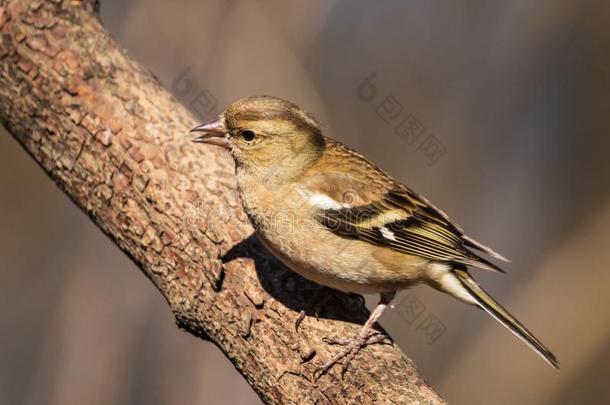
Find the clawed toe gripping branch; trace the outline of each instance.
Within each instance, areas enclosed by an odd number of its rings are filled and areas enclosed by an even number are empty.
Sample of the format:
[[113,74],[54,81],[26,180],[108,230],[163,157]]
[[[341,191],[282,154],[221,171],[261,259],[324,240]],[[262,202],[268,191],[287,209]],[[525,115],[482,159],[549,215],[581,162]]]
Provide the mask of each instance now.
[[339,351],[335,356],[325,363],[317,368],[316,373],[316,378],[318,379],[332,368],[332,367],[343,359],[342,368],[342,376],[346,372],[351,362],[358,353],[365,347],[383,342],[383,341],[388,339],[383,333],[376,331],[369,331],[365,334],[359,331],[358,335],[350,339],[324,338],[323,340],[326,344],[345,346],[343,350]]

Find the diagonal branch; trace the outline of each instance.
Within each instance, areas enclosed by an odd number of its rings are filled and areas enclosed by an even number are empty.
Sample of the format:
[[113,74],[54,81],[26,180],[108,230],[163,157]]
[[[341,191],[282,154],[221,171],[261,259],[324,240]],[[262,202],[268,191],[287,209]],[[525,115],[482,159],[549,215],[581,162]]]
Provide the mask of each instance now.
[[195,121],[192,115],[172,97],[152,75],[123,52],[109,36],[91,11],[95,1],[0,1],[0,120],[33,158],[90,218],[137,264],[167,300],[180,326],[217,344],[266,403],[440,403],[444,401],[424,382],[411,361],[394,344],[369,347],[355,359],[345,377],[334,371],[314,381],[314,368],[330,358],[333,349],[322,343],[322,336],[350,336],[366,318],[367,311],[358,299],[339,293],[331,293],[319,319],[307,316],[297,332],[294,325],[301,308],[309,308],[320,288],[285,269],[259,245],[236,197],[231,158],[215,148],[193,148],[186,133]]

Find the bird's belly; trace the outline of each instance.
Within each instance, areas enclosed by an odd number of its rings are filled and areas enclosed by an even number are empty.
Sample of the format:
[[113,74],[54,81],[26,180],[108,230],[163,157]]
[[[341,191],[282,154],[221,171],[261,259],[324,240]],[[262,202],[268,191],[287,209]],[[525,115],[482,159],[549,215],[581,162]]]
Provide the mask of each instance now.
[[376,247],[360,241],[342,238],[320,227],[316,232],[302,232],[300,236],[287,237],[285,233],[282,238],[274,238],[275,232],[257,231],[258,236],[265,247],[289,268],[302,276],[319,284],[347,292],[366,294],[393,291],[406,288],[410,285],[419,281],[419,275],[424,269],[423,263],[414,265],[406,259],[394,266],[377,259],[373,253]]

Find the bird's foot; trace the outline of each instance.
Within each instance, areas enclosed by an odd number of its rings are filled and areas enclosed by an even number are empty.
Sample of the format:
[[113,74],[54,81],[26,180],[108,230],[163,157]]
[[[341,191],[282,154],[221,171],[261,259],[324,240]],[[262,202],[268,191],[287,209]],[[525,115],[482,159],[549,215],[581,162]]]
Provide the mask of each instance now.
[[342,375],[345,373],[349,365],[358,352],[367,346],[380,343],[387,337],[383,333],[373,330],[363,330],[355,336],[349,339],[324,338],[323,341],[328,344],[345,346],[345,348],[339,352],[327,362],[316,369],[315,375],[316,380],[326,373],[336,364],[343,359],[342,366]]

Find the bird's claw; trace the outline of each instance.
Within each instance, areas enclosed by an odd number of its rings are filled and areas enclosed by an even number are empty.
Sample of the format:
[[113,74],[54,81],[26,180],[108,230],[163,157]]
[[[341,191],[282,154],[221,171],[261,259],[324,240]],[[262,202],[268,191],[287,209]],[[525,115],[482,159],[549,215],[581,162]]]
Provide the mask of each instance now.
[[386,337],[383,333],[376,331],[370,331],[367,333],[358,335],[349,339],[327,338],[323,338],[324,342],[331,345],[338,345],[345,346],[345,348],[334,356],[327,362],[317,368],[314,374],[316,380],[326,373],[336,364],[343,359],[341,375],[344,375],[350,363],[360,350],[367,346],[383,342]]
[[306,315],[306,314],[305,310],[301,310],[296,320],[295,321],[295,330],[298,334],[299,331],[299,328]]
[[304,309],[301,310],[295,321],[295,330],[298,334],[300,327],[308,312],[311,311],[316,319],[320,318],[324,305],[328,302],[333,291],[332,289],[325,287],[321,287],[314,292],[314,296],[310,303],[307,307],[307,311]]

